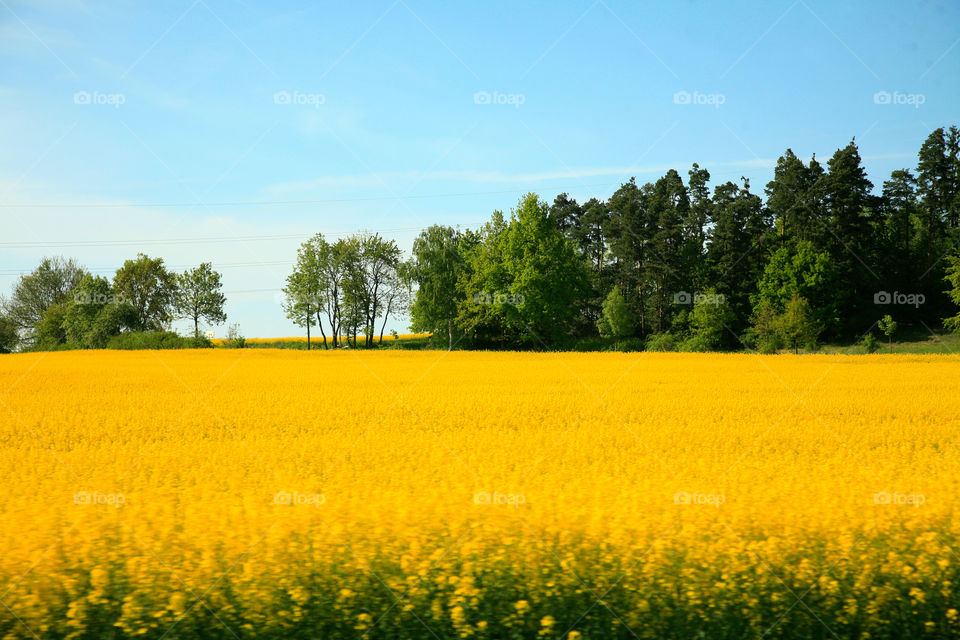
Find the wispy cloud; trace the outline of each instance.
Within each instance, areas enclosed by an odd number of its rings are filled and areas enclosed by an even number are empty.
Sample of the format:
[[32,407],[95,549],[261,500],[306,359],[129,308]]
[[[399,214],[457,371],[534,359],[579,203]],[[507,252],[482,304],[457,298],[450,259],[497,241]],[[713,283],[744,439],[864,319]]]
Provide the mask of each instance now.
[[[335,189],[346,191],[354,189],[382,188],[384,183],[425,182],[434,181],[508,185],[523,184],[533,185],[554,180],[573,180],[608,176],[625,180],[632,176],[663,173],[670,169],[684,170],[692,164],[693,160],[664,164],[637,166],[582,167],[540,172],[508,173],[492,170],[488,171],[474,170],[418,172],[414,171],[395,171],[342,175],[329,175],[303,180],[280,183],[263,188],[264,195],[275,196]],[[726,168],[762,169],[775,167],[776,159],[759,158],[730,162],[707,162],[700,165],[710,168]]]

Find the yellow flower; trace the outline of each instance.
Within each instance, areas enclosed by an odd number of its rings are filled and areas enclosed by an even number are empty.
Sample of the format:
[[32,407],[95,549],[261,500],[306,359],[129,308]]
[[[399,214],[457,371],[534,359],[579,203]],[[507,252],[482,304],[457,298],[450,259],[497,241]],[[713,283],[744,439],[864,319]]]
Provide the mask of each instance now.
[[[174,623],[201,636],[223,632],[210,610],[248,637],[286,637],[323,625],[335,636],[374,634],[395,637],[425,625],[471,639],[537,631],[552,638],[610,586],[620,621],[595,608],[580,625],[598,638],[623,636],[625,625],[654,638],[671,634],[667,621],[690,613],[709,636],[711,621],[737,618],[763,635],[773,612],[787,611],[791,598],[782,585],[813,586],[818,615],[829,628],[858,628],[863,637],[888,637],[890,628],[960,626],[960,613],[951,604],[958,573],[947,549],[959,547],[960,447],[954,446],[960,411],[960,368],[950,355],[782,356],[649,353],[491,353],[351,350],[213,350],[154,352],[94,351],[0,355],[0,477],[0,577],[19,635],[85,637],[113,628],[124,635],[149,635]],[[789,629],[795,608],[777,629]]]

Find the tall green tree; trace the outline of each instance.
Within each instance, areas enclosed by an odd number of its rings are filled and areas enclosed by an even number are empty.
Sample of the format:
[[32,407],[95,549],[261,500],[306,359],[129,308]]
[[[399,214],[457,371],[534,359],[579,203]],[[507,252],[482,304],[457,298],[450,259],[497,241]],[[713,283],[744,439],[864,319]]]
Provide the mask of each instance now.
[[187,270],[177,276],[176,283],[175,308],[180,317],[192,320],[194,327],[194,337],[198,338],[200,334],[199,329],[200,319],[215,325],[224,323],[227,318],[224,308],[226,299],[222,291],[221,274],[213,269],[212,263],[204,262],[192,270]]
[[960,254],[953,254],[948,259],[948,265],[945,276],[945,280],[949,283],[950,287],[946,292],[952,302],[955,306],[956,315],[946,318],[943,322],[945,328],[956,333],[960,333],[960,311],[956,307],[960,307]]
[[[287,318],[297,325],[306,329],[307,337],[307,349],[311,350],[311,327],[320,325],[324,350],[328,347],[320,316],[321,310],[327,302],[329,288],[323,263],[329,252],[329,246],[322,234],[316,234],[298,247],[297,257],[291,274],[287,277],[282,305]],[[333,327],[333,341],[337,339],[336,327]]]
[[135,259],[126,260],[121,268],[117,270],[113,280],[113,291],[132,306],[134,314],[134,329],[138,331],[156,331],[166,329],[173,317],[177,282],[176,275],[167,269],[162,258],[152,258],[140,252]]
[[870,194],[873,186],[867,176],[855,143],[851,141],[847,146],[836,151],[828,163],[828,173],[821,178],[829,212],[828,227],[830,234],[827,244],[836,273],[840,308],[844,310],[839,322],[842,335],[848,337],[859,334],[864,326],[872,320],[874,293],[882,283],[877,272],[880,268],[874,259],[876,252],[871,217],[878,201]]
[[749,182],[744,179],[743,189],[731,181],[715,187],[710,218],[712,225],[709,235],[706,259],[709,267],[709,278],[715,291],[723,295],[730,313],[729,324],[732,331],[739,335],[745,328],[751,311],[750,288],[743,283],[757,283],[765,264],[765,254],[764,241],[770,232],[761,199],[749,191]]
[[691,289],[692,278],[685,262],[682,249],[684,244],[683,223],[689,216],[689,198],[680,176],[675,170],[671,169],[655,183],[649,202],[649,214],[655,225],[649,244],[647,263],[647,274],[652,286],[652,311],[653,331],[660,332],[668,330],[673,296],[679,291]]
[[619,341],[630,336],[633,332],[633,323],[630,311],[623,296],[618,287],[614,287],[604,301],[600,318],[598,322],[598,329],[601,336],[614,338]]
[[517,302],[506,301],[512,310],[506,314],[508,324],[520,341],[532,344],[531,337],[550,346],[559,344],[568,337],[579,307],[590,294],[589,278],[586,266],[573,245],[549,220],[548,206],[531,193],[522,198],[512,216],[503,238],[505,265],[510,283],[509,292]]
[[382,317],[387,309],[387,300],[393,296],[400,285],[397,272],[402,254],[393,240],[386,240],[377,234],[364,234],[352,238],[350,256],[348,261],[343,287],[345,304],[350,307],[355,347],[357,340],[357,329],[363,329],[364,337],[364,345],[368,348],[374,346],[376,322]]
[[823,172],[821,167],[814,158],[809,165],[805,165],[790,148],[779,158],[774,173],[774,179],[766,185],[766,204],[773,218],[777,233],[783,243],[788,240],[806,240],[813,241],[823,233],[822,224],[821,194],[816,187],[818,181]]
[[411,329],[415,331],[427,331],[435,333],[446,333],[448,349],[452,349],[454,341],[454,322],[457,315],[458,282],[466,271],[466,256],[461,252],[462,234],[452,227],[433,225],[422,231],[413,243],[412,260],[405,274],[408,281],[417,287],[410,307]]
[[52,307],[69,301],[71,293],[87,273],[74,259],[66,259],[62,257],[48,257],[43,259],[38,267],[29,274],[20,277],[14,285],[10,298],[5,300],[1,311],[15,327],[24,345],[29,346],[33,344],[37,327],[40,323],[46,311]]
[[621,289],[634,317],[634,323],[641,336],[646,334],[651,327],[649,309],[654,286],[649,265],[656,259],[651,250],[651,240],[657,224],[652,217],[649,204],[654,186],[648,184],[640,188],[632,177],[628,182],[621,185],[608,201],[607,206],[609,214],[603,225],[611,261],[609,285],[615,284]]

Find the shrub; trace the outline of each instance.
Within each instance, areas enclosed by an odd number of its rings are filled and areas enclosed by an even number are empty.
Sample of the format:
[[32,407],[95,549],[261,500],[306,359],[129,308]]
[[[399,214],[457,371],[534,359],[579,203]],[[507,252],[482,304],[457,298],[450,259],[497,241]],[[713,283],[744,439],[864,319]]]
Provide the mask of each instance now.
[[173,349],[206,348],[212,347],[212,343],[204,337],[183,337],[171,331],[162,331],[158,332],[128,332],[111,337],[106,345],[108,349],[129,350],[152,349]]
[[650,335],[646,341],[646,351],[656,351],[660,352],[675,351],[676,349],[675,338],[669,333],[660,333]]
[[879,348],[879,341],[874,335],[872,331],[867,333],[860,342],[860,345],[864,348],[866,353],[872,353],[876,352]]

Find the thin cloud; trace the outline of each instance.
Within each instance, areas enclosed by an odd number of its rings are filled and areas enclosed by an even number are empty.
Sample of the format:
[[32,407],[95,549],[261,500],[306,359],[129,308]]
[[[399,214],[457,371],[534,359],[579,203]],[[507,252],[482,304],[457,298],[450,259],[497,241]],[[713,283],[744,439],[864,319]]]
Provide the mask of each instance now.
[[[479,184],[531,184],[555,180],[567,180],[610,176],[625,179],[631,176],[662,173],[671,169],[684,170],[691,165],[692,160],[675,163],[641,166],[587,167],[551,171],[507,174],[499,171],[441,171],[423,172],[407,171],[403,172],[393,171],[333,176],[322,176],[306,180],[287,182],[270,185],[263,189],[264,194],[274,196],[282,194],[301,193],[334,188],[346,190],[353,189],[382,188],[385,182],[437,181],[460,182]],[[762,158],[730,162],[700,163],[706,167],[737,167],[747,169],[763,169],[775,167],[776,160]]]

